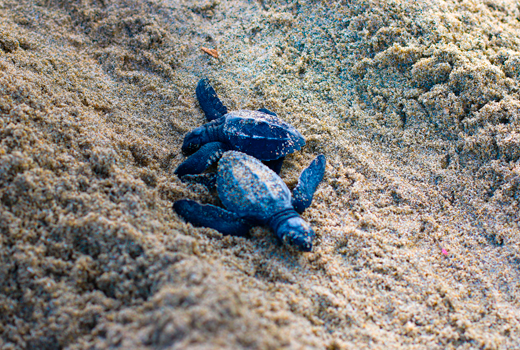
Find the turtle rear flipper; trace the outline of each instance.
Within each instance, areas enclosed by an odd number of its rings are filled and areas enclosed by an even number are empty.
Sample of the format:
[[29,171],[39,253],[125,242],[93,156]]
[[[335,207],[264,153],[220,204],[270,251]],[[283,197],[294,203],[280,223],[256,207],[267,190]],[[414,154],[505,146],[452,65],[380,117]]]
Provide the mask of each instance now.
[[203,205],[191,200],[179,200],[174,203],[173,208],[177,214],[181,216],[187,221],[193,225],[199,227],[208,227],[218,231],[224,235],[241,236],[246,236],[251,228],[251,225],[237,215],[222,208],[214,206],[209,204]]
[[214,163],[219,160],[223,153],[229,149],[224,143],[218,142],[211,142],[204,145],[196,152],[192,155],[188,157],[185,161],[178,166],[174,173],[178,176],[181,177],[188,174],[200,174],[205,171],[208,167]]
[[309,207],[312,201],[314,193],[317,187],[323,178],[326,164],[326,160],[324,155],[318,155],[313,161],[302,173],[299,178],[297,185],[294,189],[292,195],[292,204],[294,208],[298,213],[302,213],[305,209]]
[[221,117],[227,113],[227,109],[218,97],[215,91],[209,83],[208,79],[201,79],[198,83],[196,89],[196,95],[200,105],[208,121],[212,121],[213,120]]
[[217,174],[215,173],[204,173],[202,174],[189,174],[181,176],[180,179],[183,183],[201,184],[211,191],[216,191],[216,186]]
[[285,159],[285,156],[274,160],[267,161],[263,161],[263,163],[276,173],[278,175],[280,174],[284,159]]

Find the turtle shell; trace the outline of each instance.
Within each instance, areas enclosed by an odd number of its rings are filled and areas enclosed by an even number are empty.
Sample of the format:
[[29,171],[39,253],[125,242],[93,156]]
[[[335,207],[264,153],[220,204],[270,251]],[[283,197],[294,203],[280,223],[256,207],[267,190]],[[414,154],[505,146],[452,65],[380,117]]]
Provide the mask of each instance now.
[[291,198],[291,193],[286,185],[278,175],[254,157],[239,152],[231,151],[227,151],[219,161],[217,180],[217,191],[222,202],[227,209],[247,219],[257,220],[261,222],[265,222],[275,214],[283,210],[292,209]]
[[294,127],[275,116],[258,111],[246,110],[240,110],[231,112],[225,115],[225,121],[223,127],[223,131],[233,148],[238,151],[244,152],[261,160],[274,160],[301,149],[305,145],[305,141],[303,137]]

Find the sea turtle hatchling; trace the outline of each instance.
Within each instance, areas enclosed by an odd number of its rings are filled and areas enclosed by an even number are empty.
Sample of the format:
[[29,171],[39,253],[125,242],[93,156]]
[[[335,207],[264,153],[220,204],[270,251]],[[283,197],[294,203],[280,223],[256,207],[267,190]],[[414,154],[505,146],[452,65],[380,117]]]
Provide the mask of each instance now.
[[192,154],[174,172],[179,176],[199,174],[219,159],[224,152],[232,150],[245,153],[265,162],[270,168],[279,173],[285,156],[302,148],[305,144],[305,139],[294,127],[278,118],[276,114],[264,108],[256,111],[250,110],[242,110],[227,112],[227,108],[222,104],[215,91],[209,84],[208,79],[201,79],[198,83],[196,89],[196,96],[209,122],[191,131],[185,136],[182,147],[182,152],[187,155]]
[[226,209],[209,204],[203,205],[191,200],[180,200],[175,202],[173,206],[174,210],[187,221],[195,226],[210,227],[226,235],[242,236],[246,235],[251,227],[257,225],[265,225],[270,226],[281,241],[297,248],[302,251],[311,251],[312,243],[315,233],[309,224],[299,216],[311,203],[313,195],[324,175],[326,159],[323,155],[317,156],[309,166],[302,173],[292,194],[288,187],[276,173],[257,159],[244,153],[233,151],[229,151],[224,153],[219,161],[216,182],[218,195]]

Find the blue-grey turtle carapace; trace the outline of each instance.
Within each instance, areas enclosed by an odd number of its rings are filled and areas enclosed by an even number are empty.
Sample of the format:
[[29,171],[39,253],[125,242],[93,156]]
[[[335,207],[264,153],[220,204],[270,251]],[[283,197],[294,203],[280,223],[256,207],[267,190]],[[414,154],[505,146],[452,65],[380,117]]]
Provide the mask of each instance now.
[[276,235],[282,242],[296,247],[302,251],[311,251],[312,243],[315,233],[308,223],[299,216],[311,203],[315,191],[322,179],[324,174],[326,161],[324,155],[319,155],[301,174],[297,185],[292,193],[287,186],[277,174],[257,159],[246,154],[234,151],[230,151],[223,154],[219,162],[216,182],[218,195],[225,209],[209,204],[203,205],[191,200],[181,200],[174,203],[174,210],[186,220],[196,226],[210,227],[226,235],[242,236],[246,235],[251,227],[257,225],[266,225],[272,228]]
[[274,113],[264,108],[256,111],[250,110],[239,110],[228,113],[226,108],[219,99],[215,91],[209,84],[207,79],[201,79],[198,84],[196,90],[197,99],[209,122],[193,130],[186,135],[182,147],[183,154],[192,154],[174,172],[179,176],[190,174],[200,174],[210,165],[218,160],[223,153],[231,150],[243,152],[265,162],[270,168],[279,173],[284,157],[289,154],[301,149],[305,144],[304,138],[294,127],[278,118]]

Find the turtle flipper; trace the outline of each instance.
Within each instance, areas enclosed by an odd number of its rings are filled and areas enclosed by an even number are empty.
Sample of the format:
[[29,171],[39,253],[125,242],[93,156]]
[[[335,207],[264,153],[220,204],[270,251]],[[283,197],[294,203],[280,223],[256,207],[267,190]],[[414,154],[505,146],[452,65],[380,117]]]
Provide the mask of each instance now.
[[208,227],[216,230],[225,235],[240,236],[246,236],[248,233],[251,227],[246,221],[235,214],[224,209],[209,204],[203,205],[191,200],[179,200],[174,203],[173,208],[175,212],[184,218],[188,222],[197,227]]
[[196,95],[200,105],[208,121],[212,121],[213,120],[221,117],[227,113],[227,108],[224,106],[214,90],[209,83],[208,79],[201,79],[198,83],[196,89]]
[[189,174],[201,174],[204,170],[217,161],[228,148],[224,143],[218,142],[211,142],[202,146],[199,150],[189,157],[182,163],[179,166],[174,173],[180,177]]
[[180,179],[182,182],[195,183],[204,185],[208,190],[212,191],[216,190],[216,186],[217,174],[215,173],[204,173],[202,174],[189,174],[181,176]]
[[258,111],[271,115],[277,117],[277,114],[265,108],[261,108],[259,109],[258,110]]
[[277,159],[268,161],[264,161],[262,162],[277,174],[279,175],[285,158],[286,157],[282,157]]
[[298,213],[302,213],[311,204],[314,193],[317,187],[323,178],[325,168],[326,160],[324,155],[318,155],[313,161],[302,173],[299,178],[297,185],[294,189],[292,195],[292,204],[294,208]]

